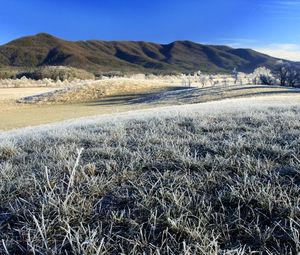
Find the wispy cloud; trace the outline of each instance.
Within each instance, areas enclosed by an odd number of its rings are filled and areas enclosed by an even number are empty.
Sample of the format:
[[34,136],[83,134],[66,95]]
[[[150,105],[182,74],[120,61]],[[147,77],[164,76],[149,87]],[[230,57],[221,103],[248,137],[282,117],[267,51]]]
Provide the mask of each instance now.
[[224,38],[216,40],[217,44],[222,44],[236,48],[243,47],[245,47],[245,45],[252,45],[257,43],[257,40],[249,38]]
[[300,44],[288,43],[280,43],[274,44],[276,43],[268,44],[263,44],[257,40],[248,38],[222,38],[215,42],[215,44],[221,44],[230,46],[234,48],[250,48],[265,54],[282,59],[286,59],[294,61],[300,61]]
[[300,61],[300,45],[294,44],[271,44],[267,45],[258,47],[254,47],[254,49],[260,52],[279,58],[291,60],[296,61]]
[[264,2],[261,2],[259,6],[268,7],[271,9],[276,9],[280,8],[285,9],[289,9],[297,7],[300,7],[300,1],[268,1]]
[[270,16],[269,18],[283,20],[289,19],[298,20],[300,19],[299,13],[300,11],[300,2],[299,0],[295,1],[274,1],[270,0],[270,1],[263,2],[263,0],[259,5],[259,9],[263,11],[267,14],[272,14],[271,18]]
[[275,4],[286,6],[292,6],[290,7],[296,6],[300,6],[300,1],[275,1]]

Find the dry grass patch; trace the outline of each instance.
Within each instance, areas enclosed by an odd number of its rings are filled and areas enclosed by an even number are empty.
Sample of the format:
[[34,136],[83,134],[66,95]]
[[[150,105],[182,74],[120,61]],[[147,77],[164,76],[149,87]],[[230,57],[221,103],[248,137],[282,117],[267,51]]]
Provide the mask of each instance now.
[[105,97],[114,96],[119,96],[131,94],[133,95],[144,94],[155,92],[162,92],[171,89],[175,89],[181,86],[177,84],[173,84],[165,81],[147,80],[143,80],[126,78],[117,78],[115,79],[107,79],[101,80],[94,82],[88,82],[82,85],[74,86],[59,90],[55,93],[47,93],[36,98],[32,98],[30,97],[21,99],[20,102],[27,103],[65,103],[84,102],[88,102],[97,100]]

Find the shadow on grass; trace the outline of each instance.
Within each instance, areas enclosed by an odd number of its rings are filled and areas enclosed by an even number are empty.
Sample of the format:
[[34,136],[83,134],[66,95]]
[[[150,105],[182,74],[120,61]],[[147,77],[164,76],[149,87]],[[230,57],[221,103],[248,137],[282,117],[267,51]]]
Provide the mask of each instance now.
[[[206,88],[184,87],[174,87],[161,90],[153,92],[123,94],[106,97],[102,99],[92,102],[85,105],[92,106],[100,106],[123,105],[130,105],[151,103],[164,104],[172,102],[174,104],[179,104],[186,103],[184,104],[204,103],[204,102],[235,98],[261,96],[265,95],[294,94],[300,94],[300,89],[287,87],[257,85],[249,86],[229,85],[231,86],[210,87]],[[248,90],[263,89],[269,89],[274,89],[274,91],[258,91],[252,92]],[[242,91],[245,90],[245,93],[234,95],[230,95],[230,92],[238,91]],[[229,93],[229,95],[225,94]]]
[[254,86],[250,85],[249,87],[249,85],[245,87],[229,86],[231,87],[227,90],[230,91],[238,91],[246,89],[268,89],[266,88],[273,89],[281,89],[293,91],[297,91],[300,92],[300,90],[299,88],[287,87],[278,86],[272,85],[252,85]]
[[141,93],[128,93],[115,95],[111,96],[107,96],[101,99],[91,102],[85,104],[85,105],[90,106],[100,106],[121,105],[128,105],[137,104],[139,100],[144,100],[150,97],[156,96],[168,92],[180,91],[181,90],[190,89],[189,87],[185,87],[177,86],[179,87],[175,87],[165,88],[158,91]]

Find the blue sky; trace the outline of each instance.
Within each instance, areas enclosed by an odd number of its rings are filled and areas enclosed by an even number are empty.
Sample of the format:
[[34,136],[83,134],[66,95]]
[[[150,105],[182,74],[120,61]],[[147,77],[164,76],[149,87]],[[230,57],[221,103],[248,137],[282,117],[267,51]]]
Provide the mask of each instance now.
[[82,1],[75,0],[0,0],[0,45],[16,38],[26,35],[31,35],[41,32],[46,32],[68,40],[86,40],[90,39],[109,40],[141,40],[165,43],[177,40],[190,40],[201,43],[216,44],[224,44],[236,47],[252,48],[279,57],[300,61],[300,0],[211,0],[207,1],[197,0],[89,0]]

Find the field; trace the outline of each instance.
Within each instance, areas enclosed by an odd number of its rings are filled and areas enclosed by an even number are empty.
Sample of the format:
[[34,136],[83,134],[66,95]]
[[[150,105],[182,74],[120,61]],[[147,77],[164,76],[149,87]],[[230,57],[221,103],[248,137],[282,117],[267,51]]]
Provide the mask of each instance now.
[[0,88],[0,116],[1,120],[0,125],[0,130],[6,130],[55,122],[79,117],[128,111],[136,109],[137,107],[141,109],[148,107],[147,105],[136,105],[131,103],[131,100],[144,97],[154,93],[159,93],[176,89],[176,86],[166,86],[160,83],[143,87],[142,85],[139,89],[134,89],[128,90],[126,85],[122,83],[118,91],[113,93],[111,88],[104,96],[100,96],[101,101],[94,99],[85,100],[81,99],[75,102],[58,102],[55,104],[49,104],[45,103],[41,104],[17,103],[17,100],[38,94],[38,95],[59,90],[64,90],[65,87],[33,87],[11,88]]
[[300,250],[299,230],[300,154],[299,98],[285,100],[273,95],[268,101],[265,97],[226,100],[201,104],[177,106],[95,117],[35,128],[5,132],[0,135],[1,203],[0,254],[170,254],[251,254],[262,252],[266,254],[297,254]]
[[[37,82],[33,83],[34,87],[29,87],[28,79],[21,83],[11,84],[17,86],[25,86],[17,88],[0,88],[0,130],[7,130],[56,122],[80,117],[114,113],[155,107],[181,104],[200,103],[227,98],[236,98],[240,97],[281,95],[297,97],[300,90],[273,86],[249,85],[220,86],[201,88],[196,88],[182,87],[179,80],[172,81],[172,82],[156,80],[152,81],[133,79],[110,79],[110,80],[98,82],[89,82],[87,86],[83,83],[78,85],[74,84],[69,85],[66,83],[48,83]],[[31,97],[37,94],[42,95],[38,97]],[[22,103],[15,103],[22,98]],[[12,83],[7,82],[8,86]]]
[[0,88],[0,163],[0,254],[133,254],[204,254],[214,255],[219,254],[298,254],[300,250],[300,94],[298,89],[256,85],[230,86],[220,86],[201,88],[182,87],[175,83],[168,85],[164,83],[118,80],[68,86]]

